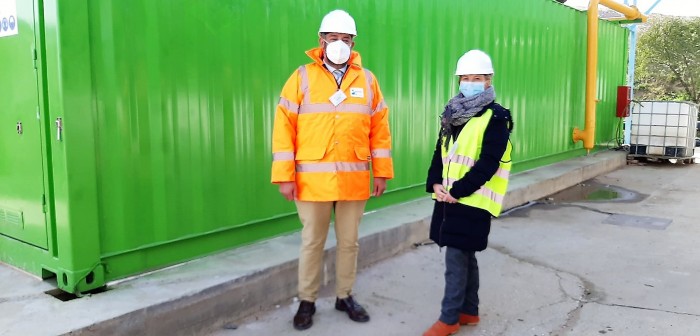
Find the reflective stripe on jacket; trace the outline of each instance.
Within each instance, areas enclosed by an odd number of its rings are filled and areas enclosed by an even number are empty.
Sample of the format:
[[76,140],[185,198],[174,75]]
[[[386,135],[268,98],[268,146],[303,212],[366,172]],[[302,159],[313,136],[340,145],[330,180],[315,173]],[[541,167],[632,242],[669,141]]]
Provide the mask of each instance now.
[[[474,165],[481,152],[481,146],[486,129],[494,112],[489,109],[481,116],[471,118],[466,124],[453,143],[446,149],[442,145],[443,171],[443,184],[449,192],[454,182],[464,177]],[[468,196],[458,199],[459,203],[486,210],[496,217],[500,215],[508,184],[511,167],[511,160],[512,144],[508,142],[506,149],[500,161],[498,170],[488,182],[475,192]],[[433,198],[437,197],[433,193]]]
[[[362,68],[360,56],[357,52],[352,52],[348,68],[339,88],[334,77],[323,64],[322,58],[323,48],[316,48],[306,52],[314,62],[298,68],[287,81],[282,91],[276,111],[272,139],[273,162],[271,179],[273,183],[294,181],[297,185],[298,200],[307,201],[364,200],[369,198],[370,188],[370,168],[375,177],[393,178],[393,164],[391,154],[391,140],[388,118],[388,109],[376,79],[370,71]],[[340,89],[347,98],[337,106],[332,105],[330,99]]]

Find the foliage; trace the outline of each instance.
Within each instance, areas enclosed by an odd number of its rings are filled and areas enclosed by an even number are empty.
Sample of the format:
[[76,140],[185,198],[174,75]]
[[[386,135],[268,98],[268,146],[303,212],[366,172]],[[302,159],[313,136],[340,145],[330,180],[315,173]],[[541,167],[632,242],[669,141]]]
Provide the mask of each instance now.
[[700,18],[696,17],[691,18],[655,16],[650,19],[648,27],[641,32],[638,40],[635,84],[636,88],[635,96],[641,100],[682,100],[700,103]]

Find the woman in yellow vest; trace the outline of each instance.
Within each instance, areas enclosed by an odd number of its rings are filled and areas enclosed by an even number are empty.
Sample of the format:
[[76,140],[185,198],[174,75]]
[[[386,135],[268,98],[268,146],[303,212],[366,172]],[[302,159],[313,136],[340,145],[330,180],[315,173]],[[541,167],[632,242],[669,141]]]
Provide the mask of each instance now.
[[475,252],[484,250],[487,244],[492,216],[496,217],[500,214],[507,187],[511,164],[511,145],[508,139],[513,125],[510,111],[494,102],[496,96],[492,81],[494,72],[490,57],[481,50],[470,50],[459,59],[455,75],[459,78],[459,93],[448,102],[441,116],[441,131],[428,173],[427,190],[436,200],[431,223],[430,238],[446,250],[445,290],[439,319],[425,332],[423,336],[443,336],[455,334],[462,325],[475,325],[479,323],[478,302],[479,275]]

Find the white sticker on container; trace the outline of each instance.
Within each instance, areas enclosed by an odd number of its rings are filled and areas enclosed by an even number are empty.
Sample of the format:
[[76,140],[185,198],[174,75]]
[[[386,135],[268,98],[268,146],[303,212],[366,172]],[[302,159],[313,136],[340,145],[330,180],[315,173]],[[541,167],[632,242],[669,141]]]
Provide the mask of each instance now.
[[19,28],[18,26],[19,24],[17,15],[16,4],[16,0],[0,0],[0,38],[19,34],[18,33]]

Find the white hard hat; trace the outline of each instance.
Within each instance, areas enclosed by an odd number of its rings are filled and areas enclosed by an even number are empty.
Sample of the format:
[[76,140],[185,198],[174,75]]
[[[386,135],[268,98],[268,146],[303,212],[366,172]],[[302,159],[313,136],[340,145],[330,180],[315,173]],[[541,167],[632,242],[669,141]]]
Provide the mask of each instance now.
[[353,18],[346,12],[342,10],[334,10],[327,14],[323,18],[319,29],[319,33],[344,33],[356,36],[357,34],[355,22]]
[[455,75],[459,76],[464,75],[493,74],[494,72],[491,59],[486,53],[480,50],[470,50],[460,57],[457,64]]

